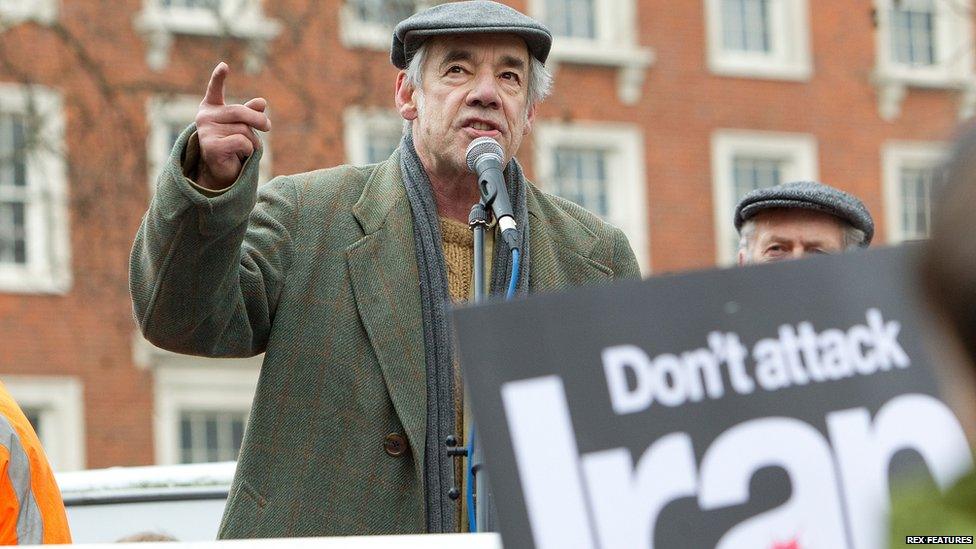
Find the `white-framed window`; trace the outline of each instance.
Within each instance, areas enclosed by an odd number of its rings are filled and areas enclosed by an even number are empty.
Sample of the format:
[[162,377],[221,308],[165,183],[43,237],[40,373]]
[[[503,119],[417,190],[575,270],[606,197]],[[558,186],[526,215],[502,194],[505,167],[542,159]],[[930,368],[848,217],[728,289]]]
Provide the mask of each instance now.
[[83,469],[85,465],[85,449],[83,391],[81,382],[78,378],[61,376],[30,376],[1,374],[0,379],[28,417],[35,429],[53,469],[57,471],[67,471]]
[[809,29],[809,8],[807,0],[705,0],[708,66],[713,73],[732,76],[795,80],[809,79],[812,71]]
[[637,126],[624,124],[578,122],[574,123],[540,122],[534,132],[535,167],[539,184],[543,190],[578,203],[624,231],[636,255],[642,272],[646,275],[650,273],[649,240],[645,202],[646,188],[643,135]]
[[598,40],[596,10],[598,4],[597,0],[545,0],[546,21],[554,35],[569,39]]
[[972,0],[873,0],[877,23],[876,42],[876,65],[873,78],[879,92],[879,113],[883,119],[890,120],[898,117],[907,87],[954,89],[961,90],[960,117],[970,116],[976,104],[976,90],[973,83],[974,67],[972,21],[973,7]]
[[914,68],[919,67],[930,67],[937,64],[937,38],[935,20],[936,16],[934,0],[928,0],[907,2],[903,1],[892,6],[890,13],[890,23],[889,36],[891,61],[895,64]]
[[389,51],[394,27],[400,21],[408,17],[417,11],[433,5],[433,0],[344,0],[340,10],[340,37],[344,46],[351,48],[364,48],[382,51]]
[[245,68],[250,72],[258,72],[263,65],[267,54],[268,43],[280,33],[281,23],[266,17],[262,7],[262,0],[143,0],[143,10],[135,17],[135,26],[147,41],[147,63],[153,70],[161,70],[167,66],[174,35],[222,36],[246,40],[248,47]]
[[56,20],[58,12],[58,0],[0,0],[0,30],[28,21],[35,21],[42,24],[50,24]]
[[143,341],[138,344],[152,349],[144,352],[150,357],[154,375],[154,435],[156,463],[161,464],[194,463],[233,460],[237,458],[257,384],[262,357],[243,359],[211,359],[181,355],[160,350]]
[[931,203],[933,184],[939,180],[943,173],[944,164],[947,159],[947,146],[943,143],[921,142],[889,141],[882,146],[882,166],[885,214],[888,242],[893,243],[928,238],[931,221]]
[[386,160],[398,145],[402,136],[403,120],[396,110],[375,108],[351,107],[344,112],[344,137],[347,162],[354,165],[361,165],[381,162]]
[[724,129],[712,133],[711,143],[714,220],[716,228],[717,260],[719,265],[731,265],[735,263],[739,239],[733,223],[734,207],[748,191],[794,181],[819,179],[817,142],[815,136],[804,134]]
[[634,104],[640,100],[646,71],[654,62],[655,56],[653,49],[639,45],[637,25],[637,3],[633,0],[529,0],[529,13],[546,24],[555,35],[548,63],[553,69],[562,63],[597,65],[618,67],[617,89],[619,99],[626,104]]
[[264,354],[249,358],[217,359],[185,355],[164,350],[151,344],[136,331],[132,340],[133,360],[137,367],[151,371],[153,376],[154,419],[153,430],[156,464],[164,465],[234,460],[239,451],[257,384]]
[[[186,127],[194,121],[201,100],[196,96],[159,96],[149,99],[147,107],[147,115],[149,123],[149,132],[147,138],[147,152],[150,195],[154,192],[156,182],[163,165],[169,160],[175,141]],[[259,167],[259,182],[264,183],[270,178],[272,158],[269,133],[259,133],[264,147]]]
[[71,284],[71,277],[66,190],[66,166],[64,158],[64,115],[61,94],[50,89],[36,86],[0,84],[0,292],[65,293]]

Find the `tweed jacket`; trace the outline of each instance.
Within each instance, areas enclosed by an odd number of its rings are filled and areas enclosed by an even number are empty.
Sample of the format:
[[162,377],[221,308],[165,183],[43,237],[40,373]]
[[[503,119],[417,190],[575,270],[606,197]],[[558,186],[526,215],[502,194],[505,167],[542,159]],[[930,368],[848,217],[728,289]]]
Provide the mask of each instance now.
[[[137,235],[130,260],[130,290],[140,331],[155,345],[180,353],[217,357],[265,355],[243,445],[219,536],[225,538],[421,533],[425,531],[424,462],[427,398],[420,294],[410,207],[400,175],[398,152],[385,162],[366,166],[343,166],[275,179],[257,188],[259,151],[246,162],[241,177],[227,192],[208,199],[183,178],[180,163],[192,126],[177,141]],[[529,291],[545,291],[640,274],[635,257],[623,233],[572,203],[550,196],[527,184],[531,258]],[[408,448],[398,456],[383,444],[390,433],[402,436]]]

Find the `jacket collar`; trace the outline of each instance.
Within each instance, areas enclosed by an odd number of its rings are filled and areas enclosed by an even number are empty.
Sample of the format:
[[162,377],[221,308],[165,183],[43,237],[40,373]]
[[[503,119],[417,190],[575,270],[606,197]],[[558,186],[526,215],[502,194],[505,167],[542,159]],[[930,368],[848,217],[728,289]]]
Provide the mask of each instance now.
[[[365,185],[361,196],[353,207],[352,212],[366,235],[370,235],[378,231],[386,222],[392,210],[398,205],[403,206],[407,198],[405,189],[401,180],[399,164],[399,150],[396,150],[389,159],[379,164],[374,168]],[[409,220],[409,204],[406,202],[407,218]]]

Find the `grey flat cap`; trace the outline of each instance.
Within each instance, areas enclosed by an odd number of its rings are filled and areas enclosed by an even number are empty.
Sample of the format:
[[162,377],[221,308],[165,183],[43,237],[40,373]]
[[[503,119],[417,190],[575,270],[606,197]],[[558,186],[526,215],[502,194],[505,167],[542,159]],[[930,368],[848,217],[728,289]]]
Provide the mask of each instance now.
[[835,216],[847,222],[855,228],[864,232],[865,237],[860,247],[867,247],[874,235],[874,224],[870,213],[861,201],[850,194],[821,183],[809,181],[787,183],[752,191],[745,195],[735,207],[734,222],[735,227],[739,232],[744,222],[764,210],[778,208],[797,208],[824,212]]
[[516,34],[525,40],[530,54],[544,64],[551,48],[552,34],[544,25],[512,8],[494,1],[482,0],[453,2],[437,5],[417,13],[402,21],[395,27],[391,52],[391,61],[397,68],[405,69],[416,51],[428,37],[439,35],[501,33]]

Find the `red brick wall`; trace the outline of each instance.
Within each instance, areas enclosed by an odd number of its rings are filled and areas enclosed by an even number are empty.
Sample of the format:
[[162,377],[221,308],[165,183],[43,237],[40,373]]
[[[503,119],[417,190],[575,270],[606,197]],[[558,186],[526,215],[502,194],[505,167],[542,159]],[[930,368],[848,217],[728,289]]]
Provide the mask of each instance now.
[[[152,463],[152,373],[134,365],[132,355],[133,324],[127,289],[127,255],[147,201],[146,102],[155,93],[202,95],[215,61],[226,58],[233,68],[226,93],[244,99],[262,94],[269,100],[274,124],[272,143],[275,175],[343,163],[342,116],[346,105],[391,106],[395,73],[385,52],[343,49],[338,36],[338,0],[265,2],[265,13],[284,24],[262,72],[250,76],[243,71],[243,42],[221,38],[177,37],[168,66],[156,73],[145,65],[145,44],[132,25],[142,0],[62,2],[58,21],[51,28],[27,23],[0,34],[0,82],[35,82],[60,90],[65,97],[73,286],[65,296],[0,294],[0,373],[77,375],[83,380],[88,467]],[[859,195],[876,216],[879,242],[885,240],[881,184],[881,144],[888,139],[939,140],[951,135],[959,99],[954,92],[910,90],[899,118],[889,123],[879,118],[877,94],[869,79],[875,60],[874,31],[869,7],[840,0],[810,1],[813,75],[809,82],[788,82],[714,76],[706,68],[703,1],[638,0],[639,44],[655,49],[657,60],[647,71],[639,104],[623,105],[616,95],[616,69],[560,64],[554,95],[541,107],[542,119],[616,121],[640,124],[644,129],[651,264],[656,273],[712,266],[716,255],[710,160],[710,136],[717,127],[811,133],[818,138],[821,180]],[[532,174],[531,140],[520,155]],[[511,1],[522,10],[527,2]]]

